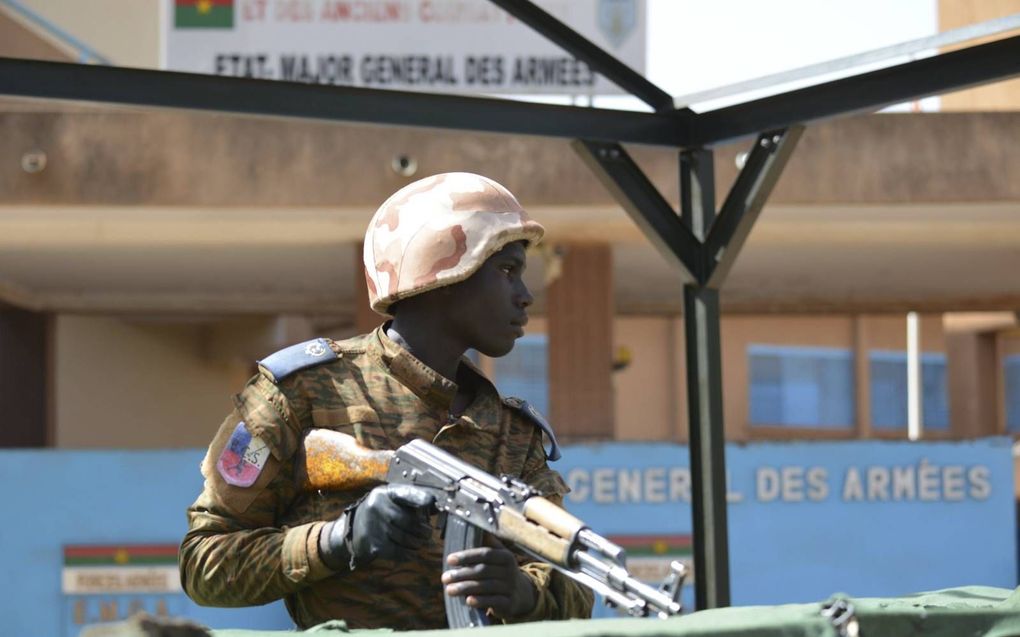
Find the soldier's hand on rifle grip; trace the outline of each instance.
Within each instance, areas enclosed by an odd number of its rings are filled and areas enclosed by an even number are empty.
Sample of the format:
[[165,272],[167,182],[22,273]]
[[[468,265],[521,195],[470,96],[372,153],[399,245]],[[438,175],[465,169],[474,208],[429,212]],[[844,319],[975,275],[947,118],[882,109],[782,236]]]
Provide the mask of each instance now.
[[465,596],[468,606],[489,609],[496,617],[507,619],[523,616],[531,612],[537,602],[537,593],[531,579],[520,570],[516,556],[494,537],[486,535],[486,543],[491,545],[456,552],[448,555],[448,570],[443,573],[442,578],[446,594],[452,596]]
[[395,485],[387,484],[373,489],[361,502],[324,528],[319,539],[320,554],[326,565],[335,570],[350,570],[367,564],[377,558],[398,559],[417,550],[431,539],[432,531],[430,515],[435,499],[433,495],[421,489],[408,485]]

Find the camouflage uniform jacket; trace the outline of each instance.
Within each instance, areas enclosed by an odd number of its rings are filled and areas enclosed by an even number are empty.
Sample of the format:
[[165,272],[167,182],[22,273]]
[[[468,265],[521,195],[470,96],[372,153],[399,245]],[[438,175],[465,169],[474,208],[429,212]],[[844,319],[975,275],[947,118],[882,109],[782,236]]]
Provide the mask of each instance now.
[[[182,543],[180,557],[182,584],[191,598],[202,605],[243,606],[263,604],[282,598],[298,627],[306,628],[331,619],[345,619],[350,627],[409,629],[439,628],[447,626],[441,581],[442,543],[438,531],[418,555],[401,562],[378,559],[353,571],[334,573],[320,560],[317,543],[322,527],[365,493],[361,492],[302,493],[294,478],[294,455],[305,431],[317,427],[346,432],[371,449],[392,449],[417,438],[425,439],[492,474],[510,474],[525,480],[559,504],[568,489],[561,477],[547,466],[541,429],[519,410],[504,403],[493,386],[478,371],[468,368],[467,375],[476,385],[474,399],[457,420],[448,413],[457,387],[393,342],[381,327],[369,334],[340,342],[327,341],[337,360],[295,372],[278,381],[262,369],[235,398],[235,409],[222,425],[203,462],[204,491],[188,510],[189,530]],[[585,588],[540,563],[528,563],[522,557],[522,569],[536,585],[538,603],[531,614],[516,621],[589,617],[593,595]],[[239,422],[243,421],[249,434],[268,445],[270,453],[255,482],[246,488],[226,483],[215,464]]]

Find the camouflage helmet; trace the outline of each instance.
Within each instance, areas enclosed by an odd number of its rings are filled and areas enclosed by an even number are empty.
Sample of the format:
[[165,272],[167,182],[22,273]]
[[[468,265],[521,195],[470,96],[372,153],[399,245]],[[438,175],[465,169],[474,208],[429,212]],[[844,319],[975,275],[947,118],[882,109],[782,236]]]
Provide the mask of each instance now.
[[372,218],[365,237],[363,254],[370,304],[377,313],[386,314],[390,306],[399,300],[467,279],[492,255],[509,243],[523,239],[534,245],[543,237],[544,228],[530,218],[512,194],[497,182],[479,175],[468,173],[446,173],[425,178],[405,186],[386,200]]

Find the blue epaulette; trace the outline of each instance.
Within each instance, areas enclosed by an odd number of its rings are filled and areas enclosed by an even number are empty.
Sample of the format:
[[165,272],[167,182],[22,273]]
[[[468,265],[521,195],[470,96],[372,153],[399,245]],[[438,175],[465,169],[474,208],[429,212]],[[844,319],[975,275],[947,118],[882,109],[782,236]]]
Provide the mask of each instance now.
[[551,461],[555,461],[561,458],[561,452],[551,425],[544,417],[544,416],[525,400],[514,397],[508,397],[503,399],[504,404],[519,410],[533,421],[537,426],[543,430],[550,442],[550,448],[546,452],[547,459]]
[[324,338],[318,338],[290,346],[274,353],[262,360],[258,361],[258,365],[270,374],[274,382],[278,382],[297,371],[320,364],[336,360],[338,357]]

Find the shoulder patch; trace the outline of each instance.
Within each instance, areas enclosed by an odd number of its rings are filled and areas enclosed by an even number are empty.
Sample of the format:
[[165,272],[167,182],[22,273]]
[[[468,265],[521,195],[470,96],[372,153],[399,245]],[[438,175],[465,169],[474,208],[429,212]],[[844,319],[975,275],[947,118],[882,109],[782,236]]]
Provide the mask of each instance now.
[[270,449],[261,439],[251,434],[242,420],[236,426],[226,446],[222,451],[216,466],[222,477],[229,484],[241,487],[248,487],[255,483],[267,461],[270,455]]
[[521,412],[536,424],[544,433],[549,440],[550,444],[550,448],[546,451],[546,456],[548,460],[555,461],[561,458],[561,452],[552,427],[542,414],[526,401],[522,399],[514,397],[508,397],[503,399],[504,404]]
[[297,371],[328,362],[336,360],[338,357],[325,338],[317,338],[285,348],[259,361],[258,365],[270,374],[274,382],[278,382]]

